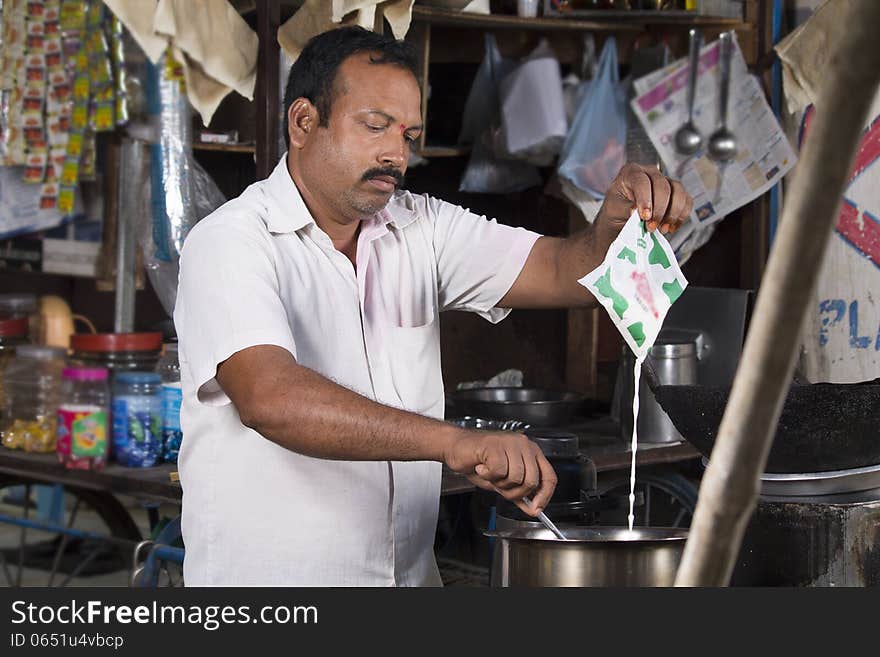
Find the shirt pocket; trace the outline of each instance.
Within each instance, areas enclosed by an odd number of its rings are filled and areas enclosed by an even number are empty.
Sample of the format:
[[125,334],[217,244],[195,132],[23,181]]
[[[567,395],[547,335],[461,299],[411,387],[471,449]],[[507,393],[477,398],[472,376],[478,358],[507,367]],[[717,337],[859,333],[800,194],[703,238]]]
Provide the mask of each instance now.
[[402,409],[442,419],[444,407],[444,395],[441,366],[439,331],[439,319],[434,315],[430,322],[420,326],[410,327],[396,326],[392,328],[390,348],[390,367],[393,386],[401,402]]

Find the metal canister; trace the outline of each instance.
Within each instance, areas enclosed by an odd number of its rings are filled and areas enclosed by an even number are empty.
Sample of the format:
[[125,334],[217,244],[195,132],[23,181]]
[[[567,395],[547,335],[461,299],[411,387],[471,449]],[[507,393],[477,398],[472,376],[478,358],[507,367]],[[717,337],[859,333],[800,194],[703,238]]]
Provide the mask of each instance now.
[[[697,340],[689,334],[670,333],[661,333],[649,353],[650,364],[660,385],[696,385],[698,381],[698,347]],[[638,438],[641,443],[674,443],[682,441],[682,437],[655,398],[649,384],[648,377],[643,366],[639,387],[639,405]],[[632,435],[632,400],[633,396],[632,377],[634,358],[632,352],[626,349],[623,360],[622,374],[626,382],[619,400],[619,410],[623,436],[627,441]]]

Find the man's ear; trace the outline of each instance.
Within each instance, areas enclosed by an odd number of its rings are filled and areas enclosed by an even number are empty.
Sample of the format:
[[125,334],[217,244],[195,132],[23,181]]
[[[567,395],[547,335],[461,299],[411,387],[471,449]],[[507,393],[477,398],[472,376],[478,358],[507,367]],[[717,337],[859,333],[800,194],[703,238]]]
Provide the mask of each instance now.
[[318,124],[318,116],[317,109],[308,99],[300,97],[293,102],[288,109],[288,134],[291,147],[302,148],[305,144],[310,133],[316,129]]

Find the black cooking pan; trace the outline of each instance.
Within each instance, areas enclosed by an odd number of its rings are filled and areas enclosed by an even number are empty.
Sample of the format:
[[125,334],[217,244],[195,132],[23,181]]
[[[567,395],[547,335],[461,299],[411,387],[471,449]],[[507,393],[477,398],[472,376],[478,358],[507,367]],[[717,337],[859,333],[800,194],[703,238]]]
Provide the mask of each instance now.
[[[829,384],[793,385],[787,396],[765,471],[777,474],[822,472],[880,465],[880,380],[855,384]],[[706,457],[710,455],[728,398],[730,389],[699,386],[651,386],[656,398],[679,432]]]
[[453,391],[451,395],[452,404],[458,414],[492,420],[518,420],[536,427],[558,427],[567,425],[575,416],[589,411],[590,400],[576,391],[520,387],[480,387]]

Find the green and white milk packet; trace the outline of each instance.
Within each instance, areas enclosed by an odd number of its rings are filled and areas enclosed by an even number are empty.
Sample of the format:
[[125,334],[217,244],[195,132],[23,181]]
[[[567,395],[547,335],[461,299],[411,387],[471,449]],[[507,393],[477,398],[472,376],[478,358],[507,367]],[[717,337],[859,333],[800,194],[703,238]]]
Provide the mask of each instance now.
[[674,252],[663,234],[658,231],[649,232],[635,210],[618,236],[611,245],[601,265],[578,281],[587,288],[606,309],[614,324],[638,359],[643,361],[657,338],[669,308],[680,296],[688,284],[678,265]]
[[587,288],[606,309],[614,324],[636,356],[633,374],[634,380],[632,451],[629,529],[633,529],[634,515],[634,496],[639,398],[639,384],[642,364],[658,336],[668,310],[681,295],[688,284],[679,267],[674,252],[663,234],[658,231],[649,232],[635,210],[618,236],[611,245],[601,265],[578,281]]

